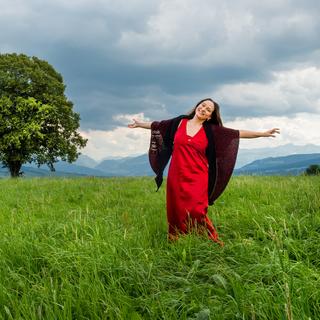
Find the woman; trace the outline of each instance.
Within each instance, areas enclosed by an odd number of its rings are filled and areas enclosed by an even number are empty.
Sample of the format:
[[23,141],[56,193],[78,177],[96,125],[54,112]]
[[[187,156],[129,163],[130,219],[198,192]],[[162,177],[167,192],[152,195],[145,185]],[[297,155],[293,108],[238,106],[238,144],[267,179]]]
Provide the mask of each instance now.
[[156,174],[156,182],[159,189],[162,182],[163,171],[171,156],[172,157],[168,173],[167,186],[167,214],[169,239],[177,239],[179,233],[186,233],[195,228],[200,231],[205,229],[210,239],[222,245],[215,228],[207,215],[208,205],[212,204],[224,190],[231,176],[235,164],[238,148],[239,138],[275,137],[280,129],[276,128],[263,132],[236,130],[223,127],[221,118],[219,105],[211,99],[207,98],[197,103],[190,114],[159,122],[143,122],[133,119],[133,123],[128,125],[129,128],[142,128],[151,129],[151,140],[149,152],[150,165]]

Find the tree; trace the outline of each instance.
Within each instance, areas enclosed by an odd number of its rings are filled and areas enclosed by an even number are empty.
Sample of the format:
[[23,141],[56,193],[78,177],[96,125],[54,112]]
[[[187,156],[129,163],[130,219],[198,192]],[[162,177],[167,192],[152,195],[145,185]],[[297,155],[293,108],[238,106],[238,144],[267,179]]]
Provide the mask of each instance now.
[[73,112],[73,103],[67,99],[64,93],[65,89],[62,76],[58,73],[54,69],[48,62],[21,54],[0,54],[0,160],[9,170],[12,177],[19,177],[22,164],[34,162],[38,165],[47,164],[52,171],[54,171],[54,163],[60,160],[71,162],[76,160],[79,154],[77,148],[83,148],[87,141],[78,132],[80,117],[78,113]]
[[314,164],[312,165],[311,165],[306,169],[305,174],[308,175],[320,175],[320,165]]

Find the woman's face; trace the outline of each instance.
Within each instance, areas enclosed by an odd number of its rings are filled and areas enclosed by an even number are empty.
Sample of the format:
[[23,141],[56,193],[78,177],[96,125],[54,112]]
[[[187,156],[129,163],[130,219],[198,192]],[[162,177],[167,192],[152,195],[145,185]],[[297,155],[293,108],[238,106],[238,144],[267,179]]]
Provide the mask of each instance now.
[[195,115],[201,120],[209,120],[211,117],[212,113],[214,110],[214,105],[211,100],[206,100],[197,106],[197,107],[195,111]]

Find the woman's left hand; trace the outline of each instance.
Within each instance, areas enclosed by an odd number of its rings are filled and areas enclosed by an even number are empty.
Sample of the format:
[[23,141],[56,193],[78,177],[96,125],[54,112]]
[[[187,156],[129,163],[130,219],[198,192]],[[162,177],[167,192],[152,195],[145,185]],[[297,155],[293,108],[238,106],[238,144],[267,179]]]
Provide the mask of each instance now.
[[265,131],[263,136],[266,137],[276,137],[276,134],[280,134],[280,129],[278,128],[272,128],[272,129]]

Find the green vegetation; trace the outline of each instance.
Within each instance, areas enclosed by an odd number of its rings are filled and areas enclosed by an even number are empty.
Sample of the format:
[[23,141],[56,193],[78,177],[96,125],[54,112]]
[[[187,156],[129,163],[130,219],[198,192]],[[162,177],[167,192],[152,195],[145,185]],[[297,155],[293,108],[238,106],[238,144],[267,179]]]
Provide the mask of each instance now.
[[306,169],[305,174],[308,175],[320,175],[320,165],[314,164],[312,165],[311,165]]
[[225,244],[223,248],[203,238],[192,235],[184,236],[175,243],[168,243],[166,237],[165,198],[164,187],[157,194],[152,178],[126,178],[108,179],[90,178],[68,179],[0,179],[0,319],[269,319],[319,319],[320,315],[320,181],[319,177],[234,177],[223,195],[210,210],[209,214],[215,223]]
[[34,162],[39,165],[46,164],[54,171],[53,165],[58,159],[67,160],[71,162],[75,161],[79,155],[77,149],[85,146],[86,142],[77,131],[80,119],[79,115],[72,110],[73,106],[72,102],[68,100],[64,93],[65,89],[62,76],[58,73],[54,69],[48,62],[21,54],[0,54],[0,163],[8,168],[12,177],[19,177],[22,164]]

